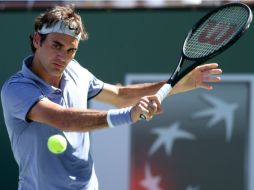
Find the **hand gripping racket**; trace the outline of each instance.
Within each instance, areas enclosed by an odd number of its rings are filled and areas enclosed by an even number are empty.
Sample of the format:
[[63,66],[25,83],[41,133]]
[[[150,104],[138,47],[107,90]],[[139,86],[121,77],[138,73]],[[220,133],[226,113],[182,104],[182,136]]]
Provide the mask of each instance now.
[[[217,55],[225,50],[237,41],[244,33],[249,27],[252,20],[252,13],[250,8],[246,5],[242,3],[232,3],[219,7],[212,11],[207,14],[197,22],[189,32],[184,42],[180,59],[179,63],[171,76],[168,80],[166,84],[161,87],[156,94],[157,95],[161,103],[172,89],[176,83],[192,70],[199,65],[200,65],[209,59]],[[142,119],[146,119],[145,114],[141,114],[140,117]],[[183,70],[183,64],[186,67]],[[187,60],[189,62],[184,64]]]

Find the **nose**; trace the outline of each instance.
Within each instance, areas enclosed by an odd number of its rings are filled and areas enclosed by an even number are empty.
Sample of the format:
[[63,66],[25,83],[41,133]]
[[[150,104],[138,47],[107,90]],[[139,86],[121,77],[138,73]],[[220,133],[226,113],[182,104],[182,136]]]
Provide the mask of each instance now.
[[67,53],[65,51],[61,50],[57,52],[57,59],[62,62],[65,62],[67,55]]

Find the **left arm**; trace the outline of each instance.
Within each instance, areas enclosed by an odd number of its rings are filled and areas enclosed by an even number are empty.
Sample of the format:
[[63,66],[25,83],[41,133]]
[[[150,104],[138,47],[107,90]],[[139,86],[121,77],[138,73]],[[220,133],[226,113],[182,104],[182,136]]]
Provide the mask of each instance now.
[[108,103],[120,108],[122,107],[126,107],[134,105],[141,97],[145,96],[154,95],[165,82],[166,81],[159,81],[161,82],[151,83],[133,84],[125,86],[113,85],[105,83],[103,89],[98,96],[95,97],[95,99],[103,102]]
[[[95,99],[103,102],[111,104],[117,107],[125,107],[134,105],[140,98],[145,96],[154,95],[166,81],[159,81],[161,82],[150,83],[138,84],[134,84],[125,86],[121,86],[113,85],[105,83],[102,91]],[[222,79],[218,76],[213,75],[218,75],[222,73],[221,69],[219,69],[217,63],[213,63],[211,64],[205,64],[197,67],[188,74],[181,80],[176,84],[172,90],[169,95],[185,92],[198,88],[202,88],[210,90],[213,88],[211,85],[207,84],[207,82],[218,82]]]

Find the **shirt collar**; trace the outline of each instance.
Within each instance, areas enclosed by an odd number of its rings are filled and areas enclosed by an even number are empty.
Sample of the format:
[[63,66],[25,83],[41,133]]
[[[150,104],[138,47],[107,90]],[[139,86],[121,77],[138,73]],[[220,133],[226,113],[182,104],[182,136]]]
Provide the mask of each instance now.
[[[29,67],[32,63],[34,57],[35,56],[31,55],[27,57],[23,60],[22,69],[21,71],[22,73],[25,77],[30,79],[36,82],[41,84],[47,88],[47,90],[48,90],[52,93],[56,91],[57,89],[58,91],[62,89],[60,89],[48,84],[48,83],[43,80],[30,70]],[[66,71],[64,71],[62,78],[62,80],[68,81],[69,77]],[[60,82],[62,83],[62,81]]]

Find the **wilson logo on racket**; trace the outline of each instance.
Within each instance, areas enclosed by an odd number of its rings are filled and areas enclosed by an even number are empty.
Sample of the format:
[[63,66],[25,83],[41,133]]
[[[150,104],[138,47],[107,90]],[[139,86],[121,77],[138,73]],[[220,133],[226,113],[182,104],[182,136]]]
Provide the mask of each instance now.
[[223,43],[223,42],[231,37],[231,35],[235,33],[237,26],[238,25],[232,24],[227,24],[219,22],[213,21],[215,20],[209,20],[207,24],[203,31],[201,33],[198,38],[198,41],[201,43],[208,43],[212,45],[218,45]]
[[[246,5],[242,3],[231,3],[219,7],[208,13],[197,22],[188,33],[183,45],[180,59],[176,69],[164,85],[154,94],[158,97],[161,103],[168,95],[171,91],[175,85],[179,81],[196,67],[201,64],[224,51],[236,42],[244,33],[249,27],[253,17],[251,9]],[[145,114],[141,113],[140,116],[141,119],[147,119]],[[231,20],[235,23],[230,23]]]

